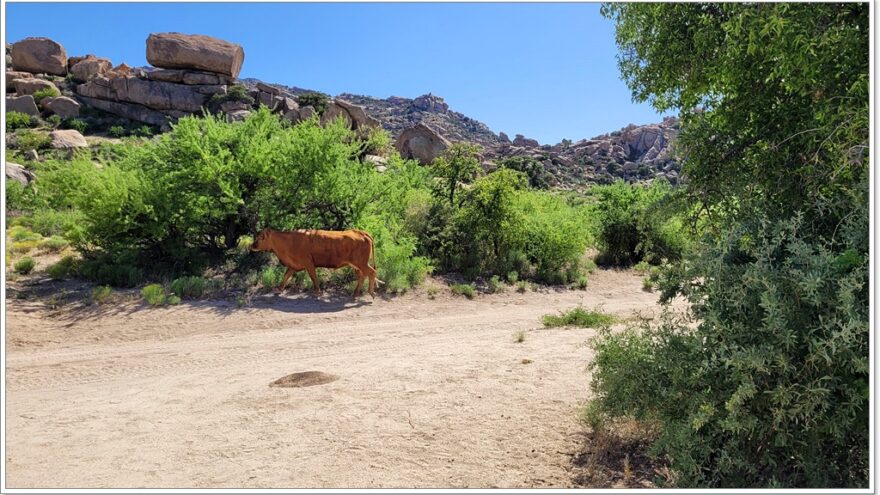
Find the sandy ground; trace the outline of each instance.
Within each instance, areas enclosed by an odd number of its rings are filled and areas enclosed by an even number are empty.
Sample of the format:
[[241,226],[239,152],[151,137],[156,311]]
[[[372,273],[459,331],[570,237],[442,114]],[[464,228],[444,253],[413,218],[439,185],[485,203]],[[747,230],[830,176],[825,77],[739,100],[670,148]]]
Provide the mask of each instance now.
[[[303,294],[263,295],[243,309],[228,301],[206,301],[155,310],[133,302],[95,309],[55,313],[37,301],[7,300],[6,409],[6,472],[8,488],[181,487],[572,487],[572,457],[584,445],[584,427],[577,419],[578,408],[588,396],[589,339],[596,331],[571,328],[543,329],[540,316],[584,304],[627,319],[657,315],[656,294],[641,291],[641,277],[628,272],[598,271],[591,277],[588,289],[478,295],[473,301],[441,291],[432,301],[423,290],[391,299],[325,297],[322,301]],[[272,382],[292,373],[318,371],[339,377],[328,383],[302,388],[269,387]],[[514,333],[525,330],[525,342],[515,343]]]

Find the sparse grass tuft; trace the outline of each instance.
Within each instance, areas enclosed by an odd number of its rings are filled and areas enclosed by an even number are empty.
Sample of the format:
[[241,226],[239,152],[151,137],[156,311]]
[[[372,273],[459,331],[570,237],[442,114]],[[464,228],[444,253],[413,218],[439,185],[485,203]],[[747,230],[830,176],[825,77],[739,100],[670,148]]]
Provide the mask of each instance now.
[[505,288],[499,277],[496,275],[490,278],[488,282],[489,290],[490,293],[499,293],[504,292]]
[[520,343],[524,342],[526,335],[525,331],[523,330],[518,330],[514,335],[514,342],[516,343]]
[[196,299],[202,297],[205,292],[207,281],[205,278],[198,276],[189,276],[176,279],[170,285],[171,294],[172,293],[182,299]]
[[572,326],[587,328],[596,328],[605,327],[611,325],[616,320],[613,316],[594,310],[587,310],[579,306],[569,311],[556,315],[545,315],[543,318],[543,324],[547,327]]
[[162,285],[158,284],[151,284],[144,287],[141,292],[142,297],[144,298],[149,305],[154,306],[160,305],[165,303],[166,299],[165,291]]
[[439,292],[439,290],[435,287],[431,287],[427,289],[427,294],[429,299],[434,299]]
[[69,245],[68,241],[62,237],[58,236],[53,236],[46,239],[41,240],[38,244],[38,248],[51,252],[60,252]]
[[516,283],[516,291],[519,293],[526,293],[529,287],[529,283],[526,281],[520,281]]
[[111,287],[106,285],[95,287],[92,291],[91,295],[91,299],[94,303],[101,304],[109,301],[113,294]]

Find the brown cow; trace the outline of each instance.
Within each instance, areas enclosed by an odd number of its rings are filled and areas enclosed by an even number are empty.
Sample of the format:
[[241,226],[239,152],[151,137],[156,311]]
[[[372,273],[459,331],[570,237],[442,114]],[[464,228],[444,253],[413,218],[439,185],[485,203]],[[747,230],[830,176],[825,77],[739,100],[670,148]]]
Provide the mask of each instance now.
[[[307,270],[315,289],[316,294],[320,295],[321,291],[316,272],[317,267],[336,269],[348,266],[353,267],[358,279],[353,295],[355,297],[361,288],[364,277],[369,277],[369,294],[374,297],[374,291],[377,280],[375,257],[373,250],[373,239],[368,233],[360,230],[335,231],[313,230],[278,231],[271,229],[265,229],[257,235],[251,247],[251,251],[272,251],[287,269],[278,290],[281,291],[292,275],[301,270]],[[371,255],[373,259],[373,267],[369,265]]]

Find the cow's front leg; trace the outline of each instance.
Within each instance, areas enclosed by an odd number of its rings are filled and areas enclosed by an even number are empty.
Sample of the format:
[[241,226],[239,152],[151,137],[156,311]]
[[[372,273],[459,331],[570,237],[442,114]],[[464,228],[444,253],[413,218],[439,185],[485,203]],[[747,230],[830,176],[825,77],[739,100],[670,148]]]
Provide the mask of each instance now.
[[277,289],[279,293],[283,291],[284,287],[287,283],[292,275],[296,273],[298,270],[293,269],[295,268],[290,267],[286,271],[282,281]]
[[315,267],[313,266],[308,266],[306,269],[312,281],[315,291],[315,295],[321,295],[321,291]]

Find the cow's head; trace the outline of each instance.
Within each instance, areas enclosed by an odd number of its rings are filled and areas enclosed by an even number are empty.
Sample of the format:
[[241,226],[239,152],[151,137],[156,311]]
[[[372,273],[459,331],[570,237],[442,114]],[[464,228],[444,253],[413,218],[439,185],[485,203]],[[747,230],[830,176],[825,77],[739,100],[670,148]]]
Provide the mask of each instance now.
[[272,229],[263,229],[255,238],[250,248],[251,251],[266,251],[271,250],[270,242],[268,238]]

